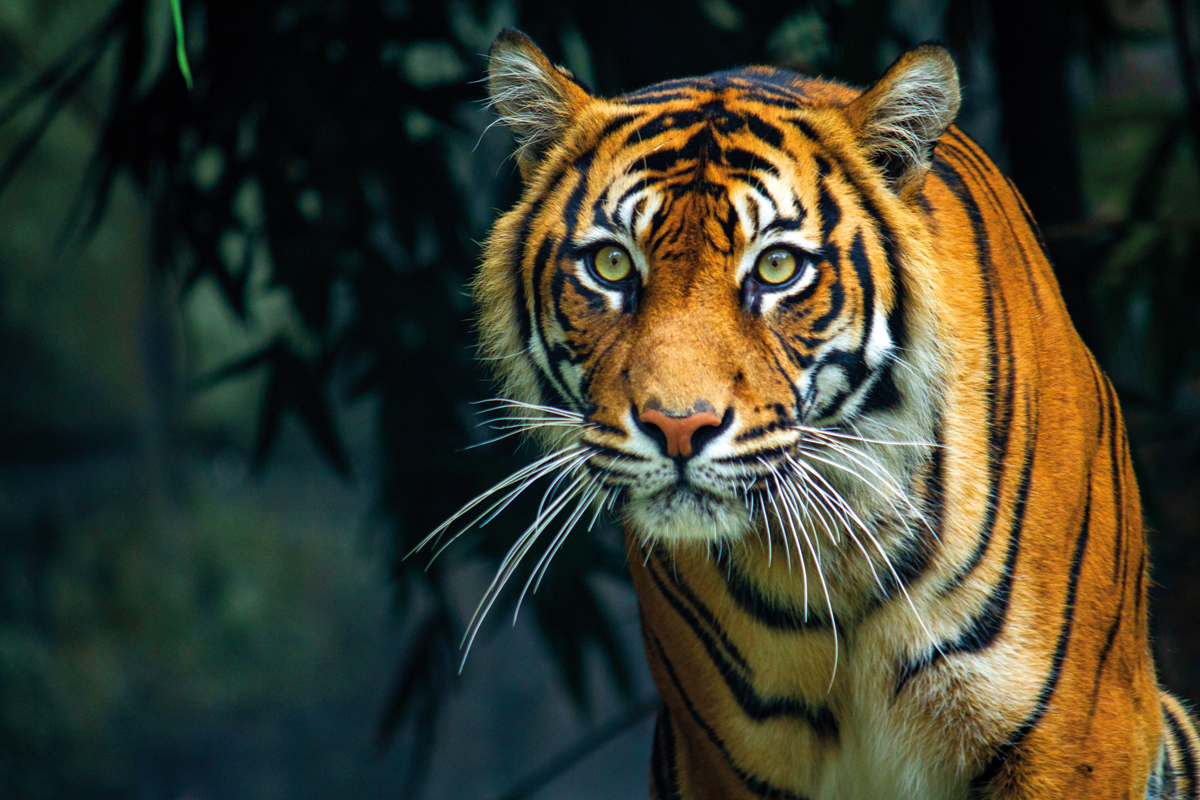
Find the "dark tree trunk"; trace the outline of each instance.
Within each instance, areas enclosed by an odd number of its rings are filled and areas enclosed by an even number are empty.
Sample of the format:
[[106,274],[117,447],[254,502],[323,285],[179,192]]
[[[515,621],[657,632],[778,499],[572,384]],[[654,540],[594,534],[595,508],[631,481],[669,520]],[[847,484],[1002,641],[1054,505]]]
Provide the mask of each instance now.
[[991,0],[994,35],[994,53],[1002,117],[1002,131],[1008,150],[1010,175],[1025,198],[1043,231],[1049,233],[1047,245],[1066,301],[1076,325],[1086,340],[1092,340],[1092,317],[1088,291],[1097,243],[1063,234],[1063,227],[1084,219],[1084,205],[1081,191],[1079,150],[1074,126],[1072,97],[1066,80],[1071,41],[1071,4],[1057,0]]

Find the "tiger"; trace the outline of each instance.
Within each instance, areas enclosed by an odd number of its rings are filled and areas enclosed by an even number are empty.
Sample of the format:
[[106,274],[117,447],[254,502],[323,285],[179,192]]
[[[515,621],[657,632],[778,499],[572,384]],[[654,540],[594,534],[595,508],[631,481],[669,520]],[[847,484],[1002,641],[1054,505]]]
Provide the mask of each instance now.
[[977,144],[953,125],[961,102],[957,68],[945,48],[931,43],[906,52],[866,90],[763,65],[658,83],[614,98],[600,97],[518,31],[504,30],[489,50],[487,83],[491,104],[514,137],[523,194],[493,225],[474,284],[482,358],[493,366],[510,419],[542,446],[545,455],[460,511],[488,519],[539,478],[553,478],[536,516],[502,564],[469,633],[537,542],[550,537],[524,588],[539,581],[570,531],[605,512],[620,520],[650,670],[661,698],[649,757],[652,800],[834,799],[1200,798],[1198,734],[1186,707],[1158,685],[1148,634],[1146,540],[1130,448],[1116,393],[1070,321],[1036,224],[1019,193]]

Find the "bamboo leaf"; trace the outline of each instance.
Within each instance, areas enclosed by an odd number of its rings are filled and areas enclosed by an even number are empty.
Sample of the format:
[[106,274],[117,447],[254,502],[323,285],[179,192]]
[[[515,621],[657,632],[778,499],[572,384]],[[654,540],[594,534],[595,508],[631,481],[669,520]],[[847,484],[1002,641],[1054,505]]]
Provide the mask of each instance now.
[[193,82],[186,52],[181,7],[181,0],[170,0],[174,27],[176,38],[176,58],[182,75],[189,90],[193,87]]

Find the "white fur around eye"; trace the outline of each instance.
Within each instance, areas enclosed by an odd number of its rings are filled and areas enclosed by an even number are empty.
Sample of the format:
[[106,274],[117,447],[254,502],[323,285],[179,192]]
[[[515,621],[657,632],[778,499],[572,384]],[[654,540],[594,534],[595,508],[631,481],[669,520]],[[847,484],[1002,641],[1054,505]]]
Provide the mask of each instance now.
[[587,251],[586,255],[575,260],[574,265],[576,277],[588,288],[605,296],[607,309],[615,314],[620,312],[625,308],[626,291],[611,283],[604,283],[596,277],[589,262],[592,257],[592,248],[606,244],[616,244],[621,246],[631,259],[633,271],[629,279],[644,284],[648,273],[647,264],[643,254],[633,244],[631,237],[603,229],[598,229],[585,232],[576,248]]
[[799,293],[813,284],[819,278],[819,271],[811,258],[803,255],[799,267],[800,274],[792,283],[782,288],[770,288],[761,294],[761,313],[766,314],[770,313],[781,300]]
[[812,285],[819,277],[820,273],[815,263],[816,259],[810,254],[817,249],[817,245],[809,240],[789,231],[786,235],[775,235],[747,249],[741,260],[737,274],[737,286],[741,286],[743,282],[752,276],[757,268],[758,260],[773,249],[784,247],[792,251],[797,257],[799,275],[789,284],[776,288],[764,283],[766,290],[761,293],[761,313],[766,314],[770,313],[779,301],[802,291]]

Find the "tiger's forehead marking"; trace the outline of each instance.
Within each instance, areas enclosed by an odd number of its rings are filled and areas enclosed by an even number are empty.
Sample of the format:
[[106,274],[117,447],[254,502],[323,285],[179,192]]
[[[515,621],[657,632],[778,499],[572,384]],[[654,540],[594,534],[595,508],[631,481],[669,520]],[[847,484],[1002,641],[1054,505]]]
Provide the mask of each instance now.
[[[812,152],[798,153],[787,147],[777,108],[761,108],[786,98],[790,111],[805,103],[804,95],[791,87],[782,88],[743,77],[718,76],[661,84],[615,101],[623,125],[606,127],[596,143],[602,176],[592,184],[593,229],[622,235],[655,247],[700,239],[719,252],[730,254],[746,243],[781,230],[798,231],[808,215],[801,196],[798,174],[820,172]],[[650,96],[660,98],[653,114],[629,114],[631,110],[620,104]],[[688,220],[706,220],[700,226],[688,225]],[[660,99],[668,94],[674,99],[664,105]]]
[[764,67],[752,67],[744,70],[715,73],[711,75],[663,81],[617,98],[617,102],[627,105],[659,105],[680,101],[692,105],[705,97],[723,94],[769,105],[792,108],[812,101],[803,86],[795,82],[795,74]]

